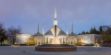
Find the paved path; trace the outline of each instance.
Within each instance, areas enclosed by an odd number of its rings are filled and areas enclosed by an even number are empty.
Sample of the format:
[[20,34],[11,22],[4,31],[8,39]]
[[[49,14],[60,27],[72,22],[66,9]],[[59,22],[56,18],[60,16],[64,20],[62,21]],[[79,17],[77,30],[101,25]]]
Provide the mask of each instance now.
[[6,47],[0,46],[0,55],[111,55],[111,48],[107,47],[101,47],[97,48],[95,47],[78,47],[78,50],[74,52],[36,52],[34,49],[34,47],[27,47],[29,46],[22,47],[24,46],[20,47],[13,47],[7,46],[9,47],[4,46]]

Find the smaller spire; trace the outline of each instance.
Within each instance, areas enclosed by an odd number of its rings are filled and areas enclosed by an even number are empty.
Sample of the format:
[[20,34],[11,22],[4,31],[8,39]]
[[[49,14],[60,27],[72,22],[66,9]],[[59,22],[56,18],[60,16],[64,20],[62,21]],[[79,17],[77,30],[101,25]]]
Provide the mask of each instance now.
[[72,23],[71,31],[73,34],[73,25]]
[[43,36],[43,33],[42,35],[39,28],[39,24],[38,23],[37,33],[33,35],[36,36]]
[[69,35],[72,36],[76,35],[75,34],[73,31],[73,25],[72,23],[71,31]]
[[38,23],[38,28],[37,32],[40,32],[39,28],[39,24]]

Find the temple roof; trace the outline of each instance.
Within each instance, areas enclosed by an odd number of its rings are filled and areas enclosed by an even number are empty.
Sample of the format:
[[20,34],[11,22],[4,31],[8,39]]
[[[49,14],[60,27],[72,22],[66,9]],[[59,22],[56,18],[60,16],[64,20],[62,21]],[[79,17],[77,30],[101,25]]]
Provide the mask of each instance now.
[[71,36],[75,36],[77,35],[73,32],[72,32],[68,35]]
[[42,36],[44,35],[39,32],[37,32],[37,33],[32,36]]
[[57,26],[56,28],[58,29],[55,30],[55,27],[53,27],[48,31],[44,34],[46,35],[54,35],[56,33],[54,31],[57,31],[57,35],[66,35],[66,33]]
[[44,34],[46,35],[53,35],[50,29],[49,31]]
[[66,33],[65,32],[61,30],[59,33],[59,35],[66,35]]
[[62,35],[66,35],[66,34],[63,30],[58,27],[58,22],[57,17],[57,13],[56,8],[54,14],[53,25],[54,25],[50,30],[45,33],[45,35],[51,35],[55,36]]
[[44,35],[40,32],[39,25],[38,23],[38,28],[37,33],[32,36],[42,36]]

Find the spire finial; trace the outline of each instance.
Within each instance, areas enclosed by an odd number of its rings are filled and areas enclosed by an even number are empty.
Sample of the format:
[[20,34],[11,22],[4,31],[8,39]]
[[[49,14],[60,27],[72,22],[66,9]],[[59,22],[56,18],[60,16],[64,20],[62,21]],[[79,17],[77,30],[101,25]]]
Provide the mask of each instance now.
[[55,7],[54,12],[54,19],[58,18],[57,17],[57,12]]
[[57,16],[57,12],[55,7],[54,12],[54,25],[58,25]]

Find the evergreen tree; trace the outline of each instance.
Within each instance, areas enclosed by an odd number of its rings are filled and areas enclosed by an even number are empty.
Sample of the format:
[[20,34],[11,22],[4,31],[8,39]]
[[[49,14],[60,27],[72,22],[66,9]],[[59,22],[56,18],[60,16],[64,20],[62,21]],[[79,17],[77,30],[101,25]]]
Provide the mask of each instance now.
[[94,27],[95,28],[91,28],[90,30],[90,34],[99,34],[99,31]]
[[108,28],[106,32],[106,33],[111,35],[111,28]]
[[5,28],[4,30],[2,23],[1,25],[0,23],[0,44],[2,45],[4,40],[7,39],[6,34]]
[[99,27],[99,32],[103,32],[102,26]]

